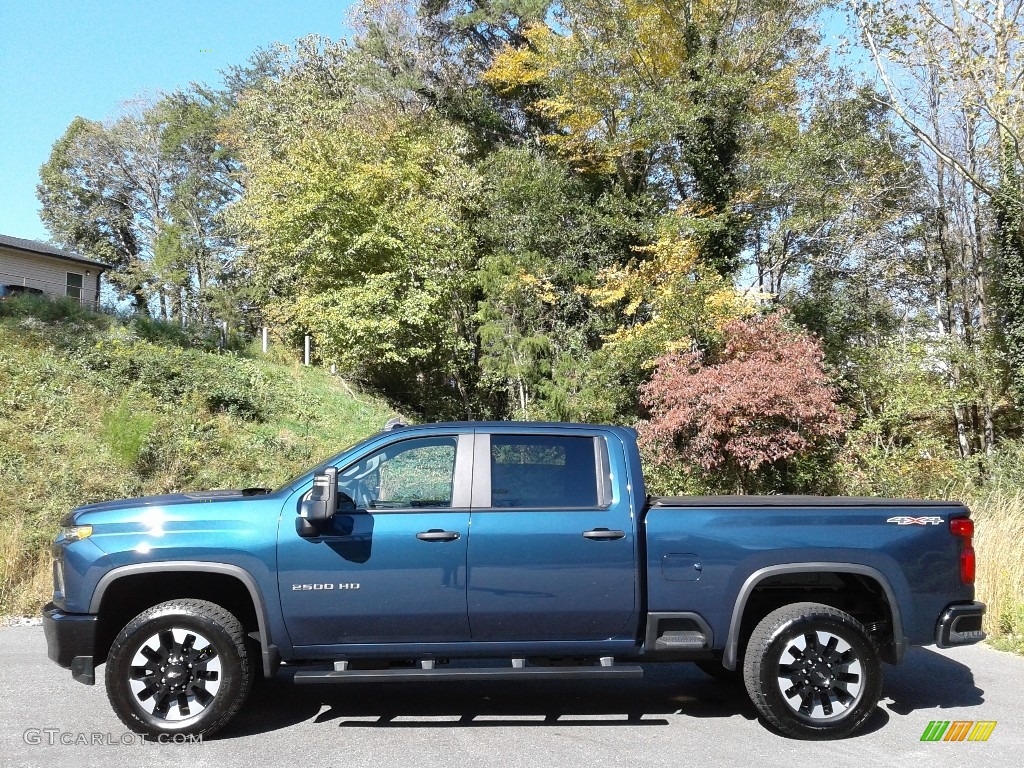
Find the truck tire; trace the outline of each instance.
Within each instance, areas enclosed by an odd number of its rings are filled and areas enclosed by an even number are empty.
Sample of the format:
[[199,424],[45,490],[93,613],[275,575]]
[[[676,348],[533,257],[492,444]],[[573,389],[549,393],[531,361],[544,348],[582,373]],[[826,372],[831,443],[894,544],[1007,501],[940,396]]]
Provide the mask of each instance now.
[[232,719],[244,703],[253,683],[253,670],[245,632],[237,618],[219,605],[202,600],[180,599],[159,604],[140,613],[117,636],[108,655],[105,679],[108,697],[117,716],[131,730],[151,738],[166,739],[178,736],[207,736],[220,729]]
[[849,736],[859,729],[875,710],[881,691],[882,675],[878,651],[862,625],[850,615],[830,606],[810,602],[791,604],[773,611],[759,623],[750,637],[744,661],[744,680],[748,693],[756,708],[768,723],[784,734],[800,739],[834,739]]

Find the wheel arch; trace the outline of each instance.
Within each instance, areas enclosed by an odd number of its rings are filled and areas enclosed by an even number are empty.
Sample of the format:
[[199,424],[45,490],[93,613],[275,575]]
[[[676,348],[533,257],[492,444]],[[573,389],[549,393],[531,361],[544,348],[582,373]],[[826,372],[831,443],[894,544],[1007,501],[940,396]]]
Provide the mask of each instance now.
[[[131,564],[114,568],[101,577],[91,598],[89,612],[99,616],[101,634],[110,642],[120,629],[104,621],[104,615],[110,615],[109,605],[105,606],[104,601],[122,594],[132,588],[145,588],[149,585],[158,584],[163,588],[155,591],[147,597],[133,600],[127,610],[133,612],[128,621],[142,610],[170,598],[198,598],[205,599],[241,613],[239,620],[254,627],[260,643],[264,675],[270,677],[275,673],[280,662],[280,653],[272,641],[266,604],[255,578],[243,568],[232,564],[200,561],[159,561],[161,562]],[[191,578],[182,579],[180,584],[169,584],[165,577],[174,574],[188,574]],[[215,577],[199,589],[195,586],[199,583],[195,577],[203,575]],[[104,655],[109,643],[101,639],[96,649],[98,654]],[[123,607],[118,613],[126,614]]]
[[[857,563],[820,561],[815,562],[776,564],[758,569],[747,577],[740,588],[733,606],[722,662],[725,669],[736,670],[747,608],[751,597],[762,583],[772,578],[808,574],[842,574],[860,577],[874,583],[882,593],[888,611],[891,624],[891,648],[885,659],[895,664],[901,663],[906,650],[902,618],[894,590],[885,575],[874,567]],[[793,602],[803,602],[814,598],[807,597]]]

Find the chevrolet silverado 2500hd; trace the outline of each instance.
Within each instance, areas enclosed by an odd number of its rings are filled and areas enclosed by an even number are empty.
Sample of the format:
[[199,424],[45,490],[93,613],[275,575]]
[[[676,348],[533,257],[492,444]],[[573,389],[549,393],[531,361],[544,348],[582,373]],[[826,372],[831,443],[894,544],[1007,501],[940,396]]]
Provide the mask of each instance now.
[[900,664],[909,645],[956,646],[980,641],[983,605],[974,601],[974,556],[970,513],[961,503],[830,497],[647,497],[634,431],[597,425],[483,422],[398,426],[372,436],[279,488],[168,495],[84,505],[69,514],[54,545],[54,597],[43,613],[50,658],[89,685],[103,662],[109,701],[125,725],[143,734],[209,734],[224,726],[240,709],[256,676],[289,669],[296,683],[411,682],[436,679],[513,681],[557,678],[641,676],[644,662],[697,662],[710,671],[741,676],[758,711],[776,730],[801,738],[836,738],[854,733],[875,709],[881,691],[882,663]]

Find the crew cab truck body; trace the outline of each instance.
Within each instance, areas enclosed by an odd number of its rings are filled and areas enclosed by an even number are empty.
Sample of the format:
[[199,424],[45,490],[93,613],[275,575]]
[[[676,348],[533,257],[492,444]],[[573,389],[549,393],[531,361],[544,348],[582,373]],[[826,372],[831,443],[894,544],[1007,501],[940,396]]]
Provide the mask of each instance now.
[[642,675],[641,663],[695,661],[711,673],[740,675],[762,716],[783,733],[804,738],[844,737],[859,728],[875,708],[881,687],[881,662],[901,663],[908,645],[958,645],[981,641],[982,604],[974,602],[970,512],[959,503],[812,497],[741,497],[647,498],[634,431],[593,425],[482,422],[401,426],[376,434],[273,492],[257,489],[163,496],[86,505],[70,513],[54,546],[55,592],[43,615],[50,657],[89,685],[103,661],[111,706],[130,728],[149,735],[212,733],[234,717],[257,674],[274,675],[283,663],[297,683],[400,682],[439,678],[512,680]]

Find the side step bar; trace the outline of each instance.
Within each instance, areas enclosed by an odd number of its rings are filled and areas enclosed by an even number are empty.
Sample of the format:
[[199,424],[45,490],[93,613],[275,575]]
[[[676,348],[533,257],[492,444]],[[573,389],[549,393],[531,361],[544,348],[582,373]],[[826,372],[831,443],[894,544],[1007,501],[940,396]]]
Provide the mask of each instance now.
[[528,667],[523,659],[512,659],[513,667],[445,668],[434,667],[432,659],[423,661],[420,668],[352,670],[347,668],[347,662],[337,662],[335,670],[297,670],[293,682],[302,684],[317,683],[374,682],[408,682],[438,680],[488,681],[585,679],[589,678],[608,679],[641,678],[644,672],[640,666],[616,666],[612,660],[602,658],[600,666],[557,667],[538,666]]

